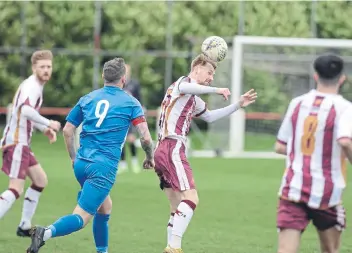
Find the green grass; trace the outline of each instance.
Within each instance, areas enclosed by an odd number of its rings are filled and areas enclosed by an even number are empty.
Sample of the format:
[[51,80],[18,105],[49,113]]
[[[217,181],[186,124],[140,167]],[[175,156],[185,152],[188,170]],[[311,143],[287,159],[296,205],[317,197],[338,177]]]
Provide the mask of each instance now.
[[[273,151],[274,144],[276,140],[276,136],[275,135],[255,133],[249,133],[247,132],[244,139],[245,145],[244,149],[247,151]],[[224,143],[228,142],[228,133],[218,133],[217,135],[213,133],[211,135],[197,136],[192,131],[190,135],[191,141],[191,147],[194,149],[200,149],[204,148],[203,141],[200,137],[208,138],[209,145],[216,146],[224,148]],[[154,136],[156,135],[151,135]]]
[[[200,203],[183,241],[183,248],[186,253],[268,253],[276,251],[277,234],[275,225],[276,217],[277,193],[284,167],[284,160],[279,160],[205,159],[191,159],[200,199]],[[137,175],[129,173],[118,176],[117,182],[111,193],[113,201],[113,211],[110,223],[110,253],[154,253],[161,252],[165,245],[166,233],[166,226],[169,216],[168,203],[163,193],[159,190],[157,177],[151,170]],[[49,183],[42,196],[34,220],[35,224],[49,225],[59,217],[72,211],[76,203],[76,195],[79,188],[72,171],[68,157],[65,151],[62,137],[53,145],[49,145],[43,137],[36,135],[33,141],[33,149],[39,161],[48,173]],[[0,252],[9,253],[24,252],[29,243],[29,239],[16,238],[15,232],[20,219],[23,197],[16,202],[11,210],[0,222]],[[95,253],[91,224],[84,229],[66,237],[52,239],[42,248],[41,253]],[[319,247],[314,229],[311,227],[304,233],[300,252],[309,253],[319,252]],[[347,229],[343,236],[342,253],[352,252],[351,230]],[[257,147],[261,145],[265,147],[272,146],[272,142],[264,138],[261,144],[259,138],[253,138],[253,146]],[[350,191],[345,191],[347,214],[352,208],[351,201],[352,195]],[[7,188],[7,179],[3,174],[0,178],[1,191]]]

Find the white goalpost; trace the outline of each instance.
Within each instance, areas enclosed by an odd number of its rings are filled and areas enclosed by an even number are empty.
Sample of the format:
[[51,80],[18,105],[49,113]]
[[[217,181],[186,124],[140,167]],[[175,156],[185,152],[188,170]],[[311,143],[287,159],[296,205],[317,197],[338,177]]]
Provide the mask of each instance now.
[[[305,38],[287,38],[244,36],[235,36],[226,60],[220,63],[218,68],[228,68],[228,73],[217,70],[214,82],[214,86],[224,87],[224,75],[227,75],[231,90],[231,103],[235,103],[240,95],[251,88],[255,88],[258,93],[258,99],[256,103],[245,110],[236,111],[228,120],[221,120],[208,128],[208,136],[217,136],[222,132],[224,142],[216,145],[223,148],[221,153],[223,157],[250,158],[285,158],[273,152],[275,137],[289,101],[294,97],[302,94],[314,87],[312,64],[317,55],[329,52],[337,53],[345,60],[347,74],[352,72],[351,64],[352,60],[352,40]],[[191,150],[191,155],[197,157],[213,157],[217,155],[216,150],[208,147],[200,150],[195,149]],[[219,100],[210,103],[212,110],[223,106]],[[344,95],[352,98],[352,94],[347,91],[349,84],[345,84]],[[266,147],[261,150],[261,138],[266,141]],[[259,146],[254,151],[246,146]]]

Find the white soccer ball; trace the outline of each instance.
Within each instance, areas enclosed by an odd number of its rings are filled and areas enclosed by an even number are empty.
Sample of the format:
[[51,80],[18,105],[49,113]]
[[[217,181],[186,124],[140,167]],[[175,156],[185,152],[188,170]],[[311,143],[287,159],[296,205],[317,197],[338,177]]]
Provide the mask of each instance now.
[[224,39],[218,36],[213,36],[206,38],[203,42],[201,48],[202,53],[212,60],[218,62],[220,62],[224,60],[226,56],[228,51],[228,47],[227,44]]

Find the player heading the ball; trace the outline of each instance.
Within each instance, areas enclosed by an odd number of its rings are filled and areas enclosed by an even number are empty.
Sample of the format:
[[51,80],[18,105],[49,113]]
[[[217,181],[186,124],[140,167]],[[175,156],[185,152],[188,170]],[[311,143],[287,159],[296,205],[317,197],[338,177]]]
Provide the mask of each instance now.
[[199,54],[191,63],[191,72],[186,76],[182,76],[168,88],[161,105],[161,112],[159,124],[160,130],[158,134],[158,140],[157,147],[155,151],[155,171],[159,177],[160,181],[160,187],[165,193],[170,203],[170,216],[167,229],[167,246],[163,253],[178,253],[182,252],[181,245],[181,239],[193,215],[195,209],[198,203],[198,196],[194,182],[192,170],[186,157],[185,146],[190,128],[192,118],[197,117],[209,123],[230,115],[242,107],[245,107],[255,102],[257,94],[254,90],[250,90],[240,97],[237,103],[215,110],[209,110],[204,102],[198,95],[211,93],[221,95],[226,101],[230,95],[229,89],[225,88],[209,87],[212,81],[217,67],[217,63],[211,60],[203,54]]
[[[72,214],[61,217],[49,227],[35,227],[32,234],[32,243],[26,252],[31,253],[37,253],[46,240],[50,238],[68,235],[81,229],[94,217],[93,226],[93,233],[97,252],[106,253],[108,249],[108,222],[112,207],[112,203],[109,193],[115,182],[118,164],[123,146],[131,123],[137,128],[141,138],[141,144],[146,154],[146,158],[143,164],[144,168],[154,167],[152,139],[146,122],[141,104],[132,96],[123,90],[126,80],[126,69],[124,59],[116,58],[105,63],[103,69],[104,87],[94,91],[82,97],[72,109],[67,117],[67,122],[64,128],[64,137],[69,156],[73,163],[75,176],[81,187],[78,197],[78,203]],[[80,135],[80,146],[76,154],[74,143],[75,129],[82,123],[82,131]]]
[[322,252],[339,252],[340,236],[345,226],[345,210],[341,203],[343,191],[346,185],[346,154],[349,161],[352,162],[352,104],[341,96],[338,93],[345,80],[343,59],[335,55],[327,54],[318,57],[314,62],[316,88],[307,93],[295,98],[291,101],[279,131],[275,148],[277,153],[286,155],[286,170],[284,174],[279,192],[279,204],[277,212],[277,225],[279,232],[278,252],[293,253],[298,252],[301,235],[311,220],[318,231]]
[[9,178],[9,188],[0,195],[0,218],[3,217],[23,192],[27,176],[31,179],[32,183],[25,193],[21,220],[17,231],[17,235],[23,237],[30,237],[29,231],[32,225],[31,221],[39,201],[41,194],[47,183],[47,175],[36,159],[30,147],[33,127],[44,133],[48,138],[50,143],[56,142],[56,131],[60,131],[61,125],[59,122],[50,120],[40,115],[39,110],[43,101],[43,91],[44,87],[51,77],[53,56],[51,51],[47,50],[40,50],[33,53],[31,57],[32,69],[32,75],[22,82],[14,95],[10,119],[5,128],[1,142],[1,148],[3,153],[2,166],[2,170]]

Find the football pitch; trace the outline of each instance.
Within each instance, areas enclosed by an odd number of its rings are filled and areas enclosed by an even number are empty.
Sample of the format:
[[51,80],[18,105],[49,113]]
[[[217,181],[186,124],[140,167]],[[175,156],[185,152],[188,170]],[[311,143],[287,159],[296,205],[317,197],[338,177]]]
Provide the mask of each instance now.
[[[276,217],[277,193],[284,169],[284,160],[230,159],[213,158],[209,159],[201,158],[194,158],[190,160],[199,192],[200,203],[183,240],[183,248],[186,253],[276,253],[277,231],[275,226]],[[168,204],[164,194],[160,191],[157,178],[153,171],[145,171],[137,175],[130,173],[126,173],[117,177],[117,181],[111,193],[113,201],[113,210],[110,222],[110,230],[109,253],[161,253],[166,243],[166,227],[169,216]],[[36,134],[33,139],[33,149],[38,159],[48,174],[49,184],[43,193],[34,220],[34,224],[49,225],[59,217],[71,213],[76,203],[76,198],[79,187],[74,177],[68,156],[65,150],[62,134],[59,134],[58,143],[50,145],[42,134]],[[27,238],[18,238],[15,233],[20,219],[23,196],[14,205],[10,212],[0,221],[0,252],[7,253],[15,253],[24,252],[31,241]],[[40,252],[47,253],[95,253],[91,223],[85,229],[66,237],[51,239]],[[352,192],[347,188],[344,198],[347,211],[347,228],[343,236],[341,253],[352,252],[352,233],[348,223],[352,212]],[[308,230],[304,233],[300,252],[309,253],[315,253],[320,252],[316,234],[314,229],[311,225]],[[2,173],[0,177],[1,192],[7,188],[7,178]],[[260,145],[258,138],[254,138],[255,143]]]

